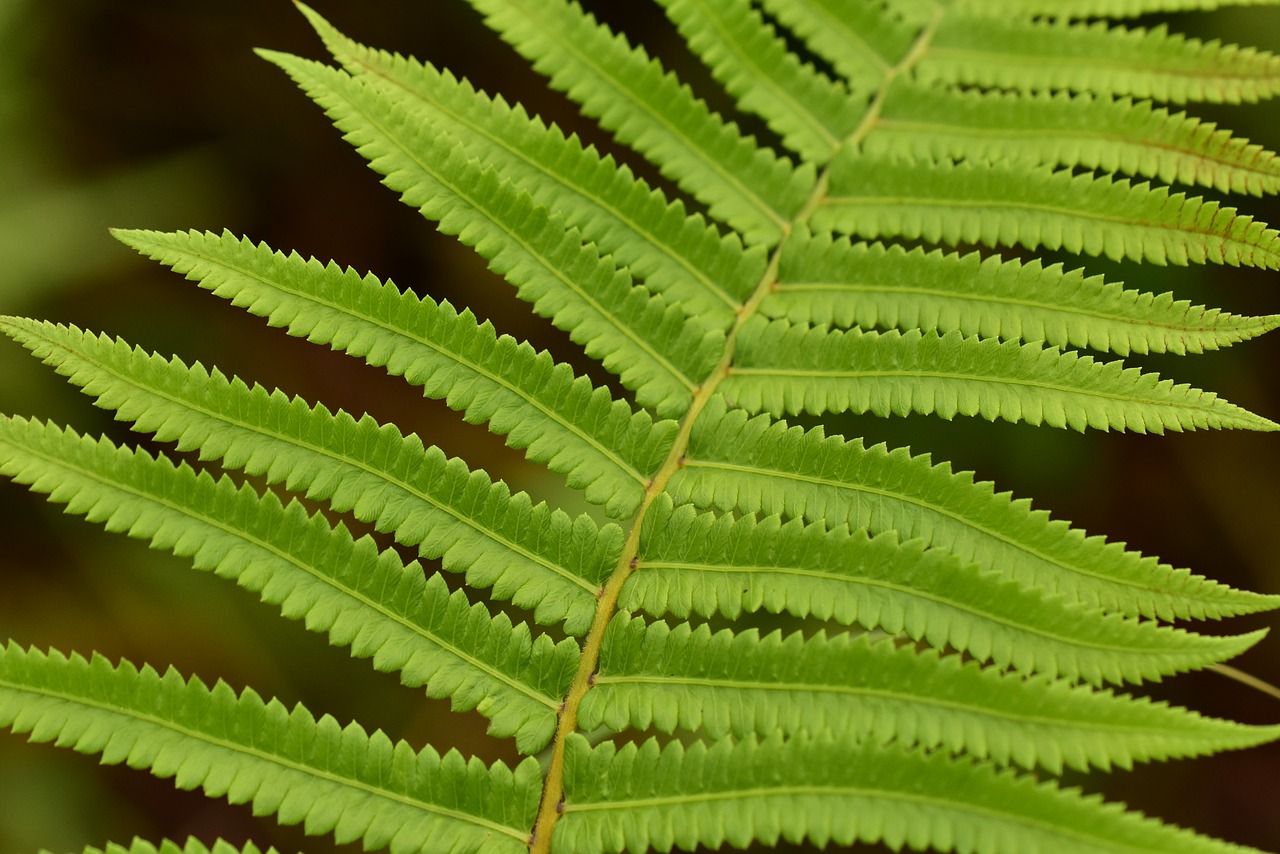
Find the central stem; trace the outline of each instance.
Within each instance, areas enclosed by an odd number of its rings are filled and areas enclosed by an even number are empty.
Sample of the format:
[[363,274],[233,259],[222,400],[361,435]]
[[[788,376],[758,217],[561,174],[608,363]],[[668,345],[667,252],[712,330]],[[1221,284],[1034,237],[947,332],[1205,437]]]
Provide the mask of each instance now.
[[[783,226],[781,237],[771,253],[769,263],[748,300],[737,311],[735,322],[728,332],[722,357],[704,382],[697,389],[668,455],[649,481],[640,506],[633,520],[617,565],[597,595],[598,602],[593,622],[584,640],[579,665],[560,710],[550,764],[547,768],[538,815],[529,842],[530,854],[550,854],[553,829],[564,808],[563,791],[565,749],[568,736],[577,730],[578,710],[587,691],[592,687],[606,628],[616,612],[621,589],[636,567],[642,527],[649,506],[683,464],[692,431],[701,412],[730,372],[738,335],[746,323],[758,314],[759,306],[776,284],[781,255],[796,227],[806,223],[827,194],[829,164],[819,175],[812,192],[791,222]],[[942,16],[940,6],[901,61],[886,71],[883,81],[856,129],[842,143],[837,152],[860,142],[878,123],[886,91],[892,81],[920,60]]]

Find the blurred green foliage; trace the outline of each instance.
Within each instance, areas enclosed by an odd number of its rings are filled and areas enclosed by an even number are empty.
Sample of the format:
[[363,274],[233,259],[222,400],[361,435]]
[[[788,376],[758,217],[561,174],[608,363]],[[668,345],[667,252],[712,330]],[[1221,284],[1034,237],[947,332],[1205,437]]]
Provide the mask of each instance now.
[[[0,313],[33,315],[118,334],[142,346],[221,366],[222,370],[403,426],[540,498],[581,509],[576,496],[487,433],[374,370],[285,336],[133,256],[106,235],[108,226],[231,230],[395,279],[399,284],[465,304],[506,331],[582,364],[568,340],[517,303],[477,259],[396,203],[308,101],[249,51],[257,45],[321,55],[291,4],[232,0],[187,3],[3,0],[0,4]],[[485,738],[482,721],[405,691],[217,579],[184,570],[184,563],[73,520],[7,482],[0,484],[0,638],[174,666],[210,681],[220,678],[423,743],[443,728],[462,750],[497,759],[507,746]],[[965,420],[849,418],[847,432],[934,453],[1095,532],[1243,587],[1280,593],[1280,443],[1267,434],[1085,435]],[[91,758],[0,739],[0,854],[82,848],[132,836],[244,840],[314,851],[333,847],[136,772],[96,766]],[[463,4],[382,0],[352,5],[333,0],[312,5],[358,39],[435,61],[607,146],[480,26]],[[1137,807],[1263,848],[1280,849],[1280,825],[1272,795],[1280,748],[1273,747],[1116,775],[1111,793]],[[1180,361],[1170,372],[1271,418],[1280,417],[1280,342],[1273,339]],[[1279,312],[1274,273],[1211,268],[1171,269],[1090,266],[1132,286],[1207,299],[1239,312]],[[14,344],[0,345],[0,411],[53,417],[84,429],[125,433]],[[1258,723],[1280,721],[1280,704],[1211,673],[1194,675],[1156,693],[1210,713]],[[1176,17],[1172,27],[1193,34],[1280,50],[1276,12],[1254,8]],[[645,3],[588,2],[690,78],[706,79]],[[1280,146],[1280,114],[1268,106],[1217,111],[1221,123],[1272,148]],[[1275,637],[1238,664],[1261,678],[1280,683],[1280,639]],[[1280,222],[1273,200],[1243,206],[1266,221]],[[1233,627],[1242,631],[1269,623],[1264,614]],[[653,177],[632,155],[617,155]]]

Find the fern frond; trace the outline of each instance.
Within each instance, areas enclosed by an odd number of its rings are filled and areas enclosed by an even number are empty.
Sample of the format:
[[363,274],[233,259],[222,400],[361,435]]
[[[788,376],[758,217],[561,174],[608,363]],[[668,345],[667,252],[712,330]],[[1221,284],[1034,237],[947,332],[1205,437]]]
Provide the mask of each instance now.
[[930,414],[949,419],[962,415],[1071,428],[1082,432],[1087,428],[1162,433],[1166,430],[1223,429],[1280,430],[1280,426],[1206,392],[1115,362],[1101,363],[1073,351],[948,333],[838,331],[753,319],[739,333],[735,362],[719,391],[749,413],[764,411],[774,414],[870,412],[880,416]]
[[856,234],[865,238],[895,236],[947,244],[968,243],[1050,249],[1160,264],[1214,263],[1280,269],[1280,233],[1227,206],[1147,184],[1020,164],[994,166],[849,155],[838,156],[831,168],[831,193],[813,215],[814,229]]
[[540,623],[563,621],[569,633],[585,633],[594,615],[596,590],[621,550],[621,531],[613,525],[601,529],[585,515],[572,519],[509,489],[433,447],[425,448],[417,435],[404,436],[393,426],[382,426],[366,415],[361,420],[273,392],[194,367],[132,349],[126,343],[55,325],[3,318],[0,327],[97,399],[98,406],[117,410],[117,418],[136,422],[133,428],[220,462],[329,503],[337,512],[349,511],[430,558],[442,558],[447,569],[465,572],[469,583],[534,611]]
[[[170,840],[164,840],[157,844],[135,837],[128,845],[111,843],[101,848],[86,846],[80,854],[279,854],[274,847],[263,850],[249,840],[237,847],[222,839],[215,840],[211,845],[206,845],[194,837],[189,837],[182,845]],[[40,854],[55,854],[47,850],[41,850]]]
[[1131,29],[1104,23],[1075,24],[1060,20],[1035,22],[952,9],[945,14],[915,72],[922,82],[1030,91],[1065,90],[1183,103],[1191,101],[1238,103],[1273,97],[1280,88],[1280,57],[1254,49],[1201,41],[1169,33],[1166,27]]
[[[770,140],[757,141],[577,0],[467,0],[489,26],[618,141],[615,156],[439,68],[360,45],[302,6],[337,66],[260,50],[300,85],[401,199],[472,249],[533,308],[621,380],[619,396],[472,315],[352,270],[215,233],[118,232],[124,242],[290,334],[366,360],[487,427],[619,522],[551,509],[408,432],[79,329],[0,316],[0,328],[136,430],[231,472],[225,475],[45,423],[0,415],[0,472],[91,521],[191,559],[417,690],[483,716],[527,758],[514,767],[425,750],[244,692],[124,663],[0,646],[0,726],[142,769],[336,839],[398,854],[591,854],[829,842],[982,854],[1245,852],[1042,779],[1246,747],[1280,739],[1280,726],[1247,726],[1122,692],[1122,687],[1221,664],[1267,634],[1203,635],[1166,622],[1220,618],[1280,607],[1280,596],[1245,593],[1077,529],[944,462],[824,433],[839,413],[970,415],[1066,427],[1151,431],[1215,428],[1280,430],[1279,425],[1199,390],[1065,348],[1180,354],[1224,348],[1280,326],[1280,316],[1248,317],[1130,289],[1031,256],[1056,251],[1159,264],[1215,263],[1280,270],[1280,231],[1175,186],[1280,195],[1280,156],[1158,103],[1249,101],[1280,94],[1280,56],[1111,23],[1117,17],[1220,5],[1217,0],[656,0],[720,87],[705,95],[762,119]],[[97,854],[262,854],[140,844]],[[528,624],[469,601],[474,592],[530,610]],[[635,154],[665,177],[659,189],[614,158]],[[1025,248],[1018,260],[937,246]],[[337,513],[388,537],[354,536]],[[790,427],[781,417],[814,415],[822,427]]]
[[262,496],[225,478],[217,481],[184,465],[36,422],[13,418],[0,420],[0,472],[88,518],[193,560],[196,567],[235,581],[313,631],[327,632],[332,644],[350,646],[353,656],[372,659],[377,670],[397,672],[408,687],[426,686],[429,697],[451,697],[456,711],[478,710],[491,720],[494,736],[514,736],[521,751],[535,754],[551,740],[560,699],[567,689],[580,653],[572,641],[553,644],[545,635],[534,639],[525,624],[514,626],[504,614],[493,618],[482,605],[470,605],[462,590],[451,594],[439,574],[426,579],[419,564],[404,565],[392,550],[380,553],[368,537],[355,541],[342,525],[332,529],[321,516],[309,516],[296,501],[284,507],[272,493]]
[[833,67],[857,91],[878,85],[891,67],[907,53],[916,33],[872,3],[849,3],[844,0],[762,0],[763,7],[803,41],[806,47]]
[[1087,18],[1108,17],[1116,18],[1133,17],[1160,12],[1201,11],[1233,6],[1277,5],[1277,0],[956,0],[953,7],[975,14],[987,14],[996,17],[1027,16],[1048,16],[1074,18]]
[[861,243],[798,232],[781,252],[777,282],[760,305],[761,315],[802,324],[917,329],[1043,342],[1057,347],[1085,347],[1122,354],[1152,352],[1199,353],[1253,338],[1280,326],[1280,315],[1246,317],[1197,306],[1166,293],[1159,296],[1127,289],[1077,269],[1064,272],[1062,266],[969,253],[962,255]]
[[1016,581],[1062,594],[1069,600],[1122,613],[1166,619],[1215,618],[1275,607],[1280,598],[1240,591],[1126,550],[1122,543],[1109,543],[1030,508],[1030,501],[995,492],[992,483],[975,483],[972,473],[953,474],[948,464],[931,465],[929,457],[825,436],[820,428],[807,431],[727,409],[722,401],[712,401],[694,428],[682,470],[672,478],[669,489],[675,500],[739,512],[776,514],[879,532],[895,529],[903,539],[923,538],[927,544],[948,549],[962,559],[995,568]]
[[294,335],[350,353],[405,379],[466,414],[467,421],[484,423],[535,462],[542,462],[616,517],[629,517],[639,504],[649,474],[665,457],[677,425],[672,422],[655,423],[645,412],[638,413],[549,356],[479,323],[469,311],[458,313],[448,302],[439,304],[351,270],[281,254],[230,235],[116,231],[117,239],[199,283],[205,288]]
[[335,69],[284,54],[259,52],[284,69],[324,109],[390,187],[404,194],[402,199],[488,259],[490,268],[516,285],[518,295],[564,330],[636,393],[638,402],[677,415],[687,404],[692,390],[711,371],[723,346],[724,333],[706,326],[631,281],[631,277],[553,215],[486,166],[469,158],[461,146],[387,101],[380,92]]
[[186,680],[171,668],[163,677],[149,667],[138,670],[126,661],[115,667],[98,655],[91,661],[55,652],[25,651],[11,642],[0,654],[0,724],[37,742],[54,742],[82,753],[101,753],[101,762],[146,769],[184,789],[201,788],[206,795],[252,805],[255,815],[274,814],[282,824],[303,824],[310,835],[332,834],[339,843],[361,840],[367,849],[389,847],[393,854],[447,850],[480,854],[521,854],[536,809],[541,774],[535,760],[527,759],[513,770],[500,763],[488,768],[453,751],[442,757],[429,747],[420,752],[377,731],[370,736],[357,723],[342,727],[331,717],[316,719],[301,705],[290,712],[276,700],[265,702],[250,689],[238,695],[222,681],[210,689],[197,679]]
[[567,747],[564,817],[557,826],[556,852],[669,850],[728,845],[744,848],[757,839],[765,844],[809,842],[819,847],[883,842],[887,847],[1010,854],[1088,851],[1103,854],[1169,854],[1244,854],[1248,849],[1209,839],[1057,786],[941,754],[924,754],[894,745],[843,744],[824,737],[798,735],[784,742],[779,738],[659,746],[655,740],[619,747],[609,741],[594,748],[576,734]]
[[707,626],[649,624],[619,615],[607,631],[593,690],[583,700],[578,719],[588,731],[597,728],[698,732],[710,739],[823,732],[841,742],[897,743],[905,747],[942,748],[952,753],[1061,774],[1065,766],[1081,771],[1249,747],[1280,738],[1280,727],[1253,727],[1201,716],[1185,709],[1046,679],[1013,680],[955,656],[895,646],[891,640],[870,641],[868,635],[804,638],[801,634],[713,631]]
[[486,23],[549,78],[551,85],[582,105],[583,112],[655,163],[667,177],[707,206],[712,216],[732,226],[749,243],[776,243],[789,220],[802,207],[817,179],[812,165],[795,166],[740,134],[734,125],[725,123],[672,74],[663,70],[661,65],[568,0],[468,0],[485,17]]
[[659,0],[687,43],[735,99],[740,109],[761,116],[787,147],[798,153],[805,162],[825,164],[859,123],[867,108],[865,93],[856,93],[794,57],[785,43],[750,4],[727,0]]
[[1280,161],[1274,153],[1183,113],[1172,113],[1147,101],[1099,97],[1091,94],[986,92],[927,86],[905,78],[895,81],[886,99],[876,130],[862,143],[865,153],[880,156],[904,152],[919,160],[960,159],[999,162],[1018,161],[1093,169],[1213,188],[1226,193],[1270,194],[1280,192]]
[[942,548],[925,548],[919,540],[902,543],[893,531],[875,535],[770,517],[760,520],[696,513],[688,504],[675,509],[666,497],[655,502],[643,531],[636,569],[623,587],[618,607],[658,616],[739,618],[743,612],[784,613],[903,636],[938,649],[950,648],[1001,668],[1099,684],[1146,681],[1224,661],[1251,647],[1262,635],[1208,636],[1079,607],[1008,580],[998,571],[962,561]]
[[390,98],[408,99],[403,109],[428,116],[433,127],[458,139],[472,157],[484,161],[546,208],[553,210],[605,254],[611,255],[646,285],[721,329],[730,326],[733,311],[745,297],[742,284],[759,280],[766,262],[760,249],[744,250],[736,235],[722,236],[698,216],[688,216],[681,201],[672,202],[607,156],[529,115],[519,105],[510,106],[500,97],[490,98],[447,72],[414,60],[367,48],[342,35],[312,10],[301,7],[333,55],[351,73],[367,84],[378,87]]

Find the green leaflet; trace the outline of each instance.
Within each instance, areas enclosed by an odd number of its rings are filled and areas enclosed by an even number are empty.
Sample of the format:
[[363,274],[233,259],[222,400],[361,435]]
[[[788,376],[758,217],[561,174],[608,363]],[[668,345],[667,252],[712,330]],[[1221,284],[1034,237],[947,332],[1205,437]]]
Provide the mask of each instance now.
[[812,165],[796,168],[725,123],[675,77],[653,60],[567,0],[468,0],[486,19],[486,23],[550,78],[551,85],[582,105],[583,112],[614,133],[618,140],[645,155],[684,190],[707,205],[712,216],[729,224],[749,243],[776,243],[789,218],[802,207],[815,181]]
[[124,763],[173,780],[179,789],[201,788],[206,795],[252,805],[255,814],[275,814],[282,824],[305,824],[308,834],[332,834],[340,844],[360,840],[368,850],[387,847],[395,854],[448,850],[481,854],[517,854],[524,851],[528,825],[536,808],[540,775],[536,762],[530,758],[511,771],[500,763],[488,768],[453,751],[442,757],[430,747],[420,752],[379,732],[368,734],[356,723],[343,727],[328,715],[317,720],[300,706],[289,712],[276,700],[265,702],[250,689],[238,695],[222,681],[210,689],[196,679],[187,681],[171,668],[163,677],[149,667],[138,670],[126,661],[114,667],[106,660],[24,650],[11,642],[0,654],[0,724],[39,742],[53,741],[83,753],[99,753],[104,764]]
[[1099,684],[1158,680],[1166,674],[1207,666],[1243,652],[1259,640],[1259,633],[1225,637],[1207,636],[1076,606],[1006,579],[998,570],[981,568],[939,548],[925,548],[919,540],[902,543],[892,531],[871,537],[862,531],[832,530],[794,520],[783,524],[776,515],[760,520],[696,513],[687,505],[676,508],[663,496],[646,519],[635,573],[627,580],[618,603],[623,610],[644,611],[655,616],[740,618],[743,612],[769,611],[900,635],[941,650],[948,647],[999,667]]
[[1107,17],[1135,17],[1156,12],[1171,12],[1193,10],[1210,10],[1228,6],[1275,5],[1278,0],[956,0],[955,7],[970,13],[988,14],[997,17],[1017,15],[1049,15],[1076,18]]
[[493,618],[482,605],[471,606],[462,591],[451,594],[438,574],[425,579],[419,564],[404,565],[392,550],[379,553],[371,538],[353,539],[344,527],[331,528],[320,515],[311,516],[295,501],[284,507],[272,493],[261,497],[252,489],[168,461],[41,423],[12,418],[0,421],[0,471],[91,520],[193,559],[196,567],[229,578],[281,608],[286,617],[305,620],[308,630],[328,632],[332,644],[350,646],[354,656],[372,658],[376,669],[399,673],[403,685],[426,686],[429,697],[451,697],[455,710],[479,709],[491,722],[494,736],[514,736],[523,753],[536,753],[552,738],[557,707],[577,664],[578,650],[571,640],[555,645],[546,636],[532,637],[526,625],[513,626],[505,614]]
[[226,379],[222,374],[133,350],[124,343],[49,324],[5,318],[0,327],[97,399],[98,406],[117,410],[118,419],[135,421],[134,430],[154,433],[159,441],[176,441],[179,450],[198,449],[203,459],[221,458],[223,465],[260,475],[368,521],[431,558],[442,557],[446,568],[467,573],[468,583],[533,610],[540,623],[563,621],[569,633],[585,632],[593,616],[596,586],[617,560],[621,533],[614,525],[601,530],[586,515],[573,520],[504,487],[434,448],[424,448],[417,436],[403,437],[394,426],[381,426],[366,415],[358,422],[345,413],[330,414],[326,408]]
[[870,4],[850,4],[841,0],[763,0],[762,5],[784,25],[802,39],[808,49],[827,62],[857,90],[879,85],[889,68],[901,60],[910,48],[914,33],[903,23]]
[[818,846],[882,842],[895,850],[902,847],[1018,854],[1075,851],[1168,854],[1243,854],[1246,849],[1197,835],[1056,786],[940,754],[909,752],[895,745],[844,744],[803,734],[786,741],[777,738],[659,746],[655,740],[620,747],[608,742],[593,748],[579,735],[569,743],[564,814],[553,852],[693,849],[696,845],[745,847],[756,839],[767,845],[806,841]]
[[823,165],[855,129],[866,110],[865,96],[856,97],[848,88],[797,59],[755,9],[734,0],[659,0],[693,51],[700,55],[718,81],[736,98],[740,109],[760,115],[788,147],[800,154],[805,161]]
[[[278,854],[275,848],[269,848],[264,851],[250,841],[240,847],[234,846],[224,840],[216,840],[211,846],[206,846],[193,837],[189,837],[182,845],[166,840],[157,845],[134,837],[129,845],[109,844],[102,848],[86,847],[81,854]],[[40,854],[54,854],[43,850]]]
[[768,411],[772,415],[853,411],[881,415],[933,414],[949,420],[958,414],[1083,430],[1087,427],[1157,433],[1210,428],[1277,430],[1280,426],[1200,390],[1130,368],[1119,361],[1100,363],[1090,357],[1033,344],[965,337],[959,332],[946,333],[837,331],[754,319],[741,330],[735,363],[720,390],[748,412]]
[[932,465],[927,455],[913,457],[906,449],[865,448],[860,442],[825,436],[820,428],[808,432],[724,409],[724,403],[711,403],[694,430],[684,466],[668,487],[676,501],[689,501],[698,506],[751,513],[778,514],[880,532],[894,529],[904,539],[921,538],[1027,585],[1062,594],[1067,600],[1123,613],[1165,619],[1219,617],[1275,607],[1278,598],[1239,591],[1125,550],[1122,544],[1104,542],[1030,507],[1030,501],[995,492],[992,483],[975,483],[972,474],[952,474],[949,464]]
[[[878,5],[882,8],[884,17],[897,21],[901,27],[917,29],[925,26],[939,15],[939,8],[936,0],[877,0]],[[835,0],[838,4],[842,0]]]
[[655,425],[646,413],[637,413],[551,357],[479,323],[469,311],[458,313],[454,308],[337,267],[280,254],[225,233],[221,237],[197,233],[117,232],[117,238],[227,299],[293,334],[346,351],[424,388],[426,396],[445,399],[452,408],[463,410],[470,422],[487,422],[493,432],[508,435],[508,443],[567,477],[569,484],[619,517],[630,516],[638,506],[648,474],[664,458],[676,425],[667,422]]
[[457,139],[471,156],[484,161],[531,196],[535,202],[557,212],[565,222],[625,266],[650,289],[664,294],[715,327],[726,328],[732,320],[732,311],[744,297],[743,284],[758,281],[766,262],[760,249],[744,251],[736,235],[722,236],[699,217],[686,215],[682,201],[670,201],[607,156],[529,115],[518,105],[509,106],[501,97],[490,98],[430,65],[366,48],[341,35],[305,5],[303,9],[337,60],[363,83],[377,87],[390,99],[402,98],[404,110],[429,118],[434,128]]
[[1174,299],[1171,294],[1155,295],[1129,290],[1077,269],[1065,273],[1062,266],[970,254],[960,255],[863,244],[817,235],[794,236],[781,253],[778,282],[761,304],[761,315],[802,324],[958,331],[964,334],[1106,350],[1121,354],[1154,352],[1195,353],[1227,346],[1262,334],[1280,325],[1280,315],[1257,318],[1240,316]]
[[339,71],[283,54],[260,52],[283,68],[323,107],[391,187],[402,193],[402,200],[438,222],[441,231],[455,235],[488,260],[491,269],[507,278],[538,313],[548,317],[636,392],[638,402],[667,414],[678,414],[687,406],[690,393],[715,364],[724,333],[707,327],[632,282],[630,276],[547,211],[482,164],[471,159],[459,145],[388,101],[381,93]]
[[626,729],[697,732],[710,739],[822,732],[843,743],[873,742],[946,751],[1061,774],[1064,765],[1079,770],[1167,758],[1252,746],[1280,737],[1280,727],[1249,727],[1162,704],[1040,678],[1018,681],[933,649],[918,654],[911,646],[895,647],[892,640],[871,641],[867,635],[813,636],[770,634],[762,638],[757,630],[711,632],[708,626],[649,624],[619,615],[608,629],[594,688],[583,701],[579,721],[588,730],[602,725],[619,732]]
[[1209,123],[1129,98],[1112,99],[1091,94],[983,92],[926,86],[907,79],[898,79],[890,90],[875,132],[864,142],[864,151],[875,156],[909,152],[916,160],[963,159],[992,162],[1017,161],[1087,168],[1214,188],[1225,193],[1272,194],[1280,191],[1280,162],[1274,153],[1235,136]]
[[922,238],[934,244],[979,243],[990,246],[1024,246],[1161,264],[1215,263],[1280,269],[1280,234],[1265,225],[1216,202],[1122,180],[1019,164],[997,166],[926,162],[848,155],[839,157],[831,169],[831,193],[813,216],[813,227],[871,238],[888,237]]
[[1038,21],[952,9],[946,13],[916,71],[920,81],[1025,91],[1069,90],[1181,103],[1192,101],[1236,103],[1274,97],[1280,84],[1280,57],[1261,51],[1209,43],[1169,34],[1163,25],[1149,30],[1124,28],[1103,23],[1074,24],[1063,21]]

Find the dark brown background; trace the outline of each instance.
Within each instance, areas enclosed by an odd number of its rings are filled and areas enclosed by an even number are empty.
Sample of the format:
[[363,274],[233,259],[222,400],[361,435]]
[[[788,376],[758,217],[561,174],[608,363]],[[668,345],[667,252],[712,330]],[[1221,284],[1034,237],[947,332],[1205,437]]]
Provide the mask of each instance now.
[[[308,100],[277,70],[250,53],[257,45],[322,57],[318,42],[287,1],[131,2],[5,0],[0,6],[0,312],[68,321],[355,412],[393,421],[540,498],[580,509],[578,498],[488,434],[352,360],[287,337],[133,254],[107,237],[107,226],[230,229],[274,245],[369,270],[416,290],[469,305],[503,330],[582,362],[574,346],[515,301],[480,261],[395,201]],[[218,678],[424,744],[454,745],[489,759],[512,757],[508,745],[487,738],[478,717],[456,715],[337,651],[232,586],[62,514],[9,483],[0,484],[0,639],[175,666],[210,681]],[[1266,435],[1198,434],[1157,437],[1056,431],[985,422],[849,418],[840,426],[848,432],[936,453],[1089,529],[1243,587],[1280,593],[1280,439]],[[126,769],[98,767],[93,758],[0,738],[0,854],[73,849],[132,838],[250,838],[288,850],[328,850],[329,844]],[[317,9],[354,38],[448,66],[560,123],[581,128],[572,110],[484,28],[462,0],[372,0],[360,4],[315,1]],[[1155,765],[1087,783],[1149,812],[1240,842],[1280,850],[1276,789],[1280,749],[1274,747],[1194,761]],[[1190,359],[1146,359],[1142,364],[1213,390],[1264,415],[1280,419],[1280,343],[1266,340]],[[128,434],[13,344],[0,341],[0,411],[47,417],[121,438]],[[1275,274],[1216,268],[1185,270],[1119,268],[1091,262],[1089,267],[1140,286],[1256,314],[1280,311]],[[1197,674],[1150,691],[1204,711],[1259,723],[1280,722],[1280,704],[1212,674]],[[706,80],[647,3],[597,2],[595,6],[696,82]],[[1175,18],[1182,31],[1280,48],[1277,12],[1242,10]],[[1280,145],[1274,106],[1202,110],[1272,149]],[[1280,638],[1268,640],[1237,664],[1280,683]],[[1241,206],[1269,221],[1280,220],[1272,200],[1247,200]],[[1232,631],[1270,625],[1264,616],[1233,621]]]

